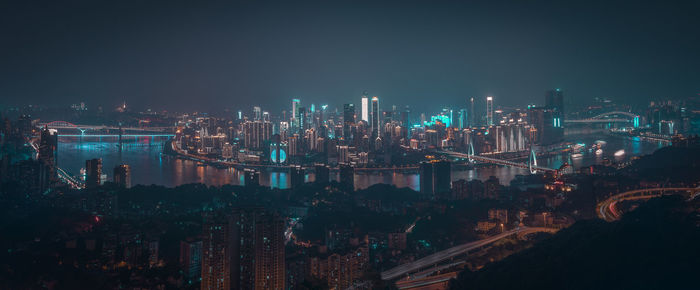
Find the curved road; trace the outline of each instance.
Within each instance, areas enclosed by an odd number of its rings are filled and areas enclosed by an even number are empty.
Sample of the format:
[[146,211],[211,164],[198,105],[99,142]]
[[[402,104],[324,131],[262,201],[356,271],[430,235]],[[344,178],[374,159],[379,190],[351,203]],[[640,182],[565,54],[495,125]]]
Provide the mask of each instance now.
[[403,264],[381,273],[382,280],[391,280],[402,276],[409,273],[417,271],[423,268],[457,256],[486,245],[490,244],[499,240],[515,234],[528,234],[538,232],[556,232],[558,229],[537,227],[520,227],[488,238],[464,244],[447,249],[425,257],[409,263]]
[[598,204],[596,210],[597,214],[600,218],[610,222],[620,218],[620,214],[615,205],[620,201],[648,199],[674,193],[690,193],[691,199],[695,198],[700,191],[700,187],[696,188],[686,188],[674,187],[672,188],[651,188],[639,189],[616,194],[599,203]]

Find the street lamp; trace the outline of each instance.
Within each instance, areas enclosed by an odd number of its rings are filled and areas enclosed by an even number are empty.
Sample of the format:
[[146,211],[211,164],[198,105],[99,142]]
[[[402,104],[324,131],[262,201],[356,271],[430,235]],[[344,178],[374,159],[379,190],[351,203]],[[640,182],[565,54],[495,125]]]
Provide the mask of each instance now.
[[543,214],[543,223],[545,228],[547,226],[546,221],[546,217],[547,213],[545,211]]

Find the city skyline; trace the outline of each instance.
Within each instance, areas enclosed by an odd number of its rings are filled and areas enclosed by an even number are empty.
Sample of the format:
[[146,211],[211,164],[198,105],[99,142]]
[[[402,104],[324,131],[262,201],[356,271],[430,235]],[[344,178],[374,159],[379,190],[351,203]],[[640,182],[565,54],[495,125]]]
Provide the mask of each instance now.
[[0,0],[0,197],[0,289],[186,289],[191,290],[296,289],[689,289],[697,284],[695,273],[700,256],[700,71],[700,1],[455,1],[451,0],[321,1],[168,1]]

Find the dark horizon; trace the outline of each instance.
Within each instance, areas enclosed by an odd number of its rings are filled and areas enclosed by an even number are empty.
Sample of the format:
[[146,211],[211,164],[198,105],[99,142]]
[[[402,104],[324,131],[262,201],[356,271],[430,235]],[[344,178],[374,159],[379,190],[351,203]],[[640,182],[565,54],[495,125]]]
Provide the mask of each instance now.
[[700,40],[696,31],[700,20],[694,13],[700,5],[696,2],[655,3],[621,2],[566,3],[545,1],[525,4],[515,1],[462,3],[458,2],[372,2],[264,3],[241,1],[210,4],[170,2],[110,2],[72,1],[68,4],[8,1],[0,4],[0,31],[5,36],[0,63],[0,95],[3,105],[33,104],[59,105],[84,101],[92,106],[115,106],[125,101],[132,107],[173,110],[202,110],[242,109],[260,105],[272,112],[289,108],[291,97],[300,97],[304,104],[330,104],[338,107],[347,102],[357,103],[363,90],[382,99],[382,106],[398,105],[425,108],[424,101],[438,99],[435,108],[465,104],[467,97],[495,96],[497,106],[523,106],[529,103],[542,103],[545,91],[551,88],[563,88],[569,102],[574,104],[596,97],[608,97],[618,102],[639,104],[654,99],[691,97],[700,93]]

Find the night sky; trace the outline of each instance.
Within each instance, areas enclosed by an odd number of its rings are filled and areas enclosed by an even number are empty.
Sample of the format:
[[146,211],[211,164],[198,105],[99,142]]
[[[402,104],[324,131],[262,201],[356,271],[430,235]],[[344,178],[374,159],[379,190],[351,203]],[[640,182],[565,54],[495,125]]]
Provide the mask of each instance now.
[[508,106],[542,103],[545,90],[557,87],[564,89],[568,102],[579,103],[594,97],[608,97],[623,102],[642,102],[653,99],[689,97],[700,92],[700,1],[660,1],[647,4],[642,1],[383,1],[327,1],[311,2],[225,1],[221,2],[189,1],[56,1],[0,0],[0,105],[34,103],[65,106],[78,101],[111,107],[125,101],[132,107],[177,110],[199,110],[246,109],[256,104],[275,113],[288,107],[292,96],[300,97],[303,103],[328,103],[335,107],[345,102],[358,102],[362,90],[381,97],[382,107],[405,104],[427,110],[444,106],[465,106],[467,97],[495,95],[497,105]]

